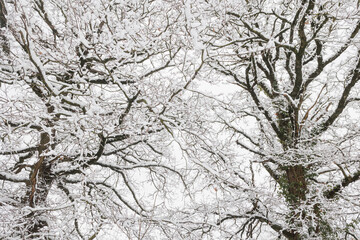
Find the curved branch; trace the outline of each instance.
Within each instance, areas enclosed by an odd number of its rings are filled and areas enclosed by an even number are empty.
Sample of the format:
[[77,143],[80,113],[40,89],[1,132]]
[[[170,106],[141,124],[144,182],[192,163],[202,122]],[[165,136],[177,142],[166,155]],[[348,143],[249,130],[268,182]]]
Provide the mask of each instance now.
[[350,82],[345,88],[340,99],[336,108],[332,115],[323,123],[317,128],[314,129],[313,134],[314,136],[322,133],[326,131],[335,121],[344,110],[346,106],[349,102],[348,100],[350,92],[355,85],[360,79],[360,50],[358,53],[358,58],[357,63],[355,68],[352,72],[352,74]]

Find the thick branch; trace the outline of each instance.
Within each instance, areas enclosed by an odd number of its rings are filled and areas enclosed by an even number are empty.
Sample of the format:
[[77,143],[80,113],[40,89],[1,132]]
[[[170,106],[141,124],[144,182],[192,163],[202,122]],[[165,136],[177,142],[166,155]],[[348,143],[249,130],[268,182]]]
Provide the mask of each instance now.
[[28,183],[28,179],[25,177],[21,177],[11,174],[4,172],[0,172],[0,180],[2,180],[7,181],[20,183],[20,182],[24,183]]
[[357,171],[353,176],[347,177],[342,180],[341,183],[333,187],[332,189],[325,192],[324,195],[326,198],[331,199],[335,197],[337,193],[341,192],[343,188],[344,188],[351,184],[360,179],[360,171]]

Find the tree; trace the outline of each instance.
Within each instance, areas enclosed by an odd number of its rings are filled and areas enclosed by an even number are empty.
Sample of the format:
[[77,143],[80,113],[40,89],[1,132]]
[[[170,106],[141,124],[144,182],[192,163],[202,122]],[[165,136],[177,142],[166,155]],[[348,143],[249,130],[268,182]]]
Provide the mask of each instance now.
[[[221,135],[226,137],[226,148],[219,147],[212,151],[213,161],[200,163],[213,177],[213,184],[218,185],[217,193],[222,198],[208,210],[209,229],[216,229],[231,238],[238,234],[243,237],[264,239],[277,233],[279,238],[296,239],[344,239],[359,236],[359,206],[357,202],[360,176],[358,154],[358,100],[360,73],[360,54],[358,47],[360,25],[358,9],[355,2],[318,0],[278,1],[248,1],[243,5],[229,2],[226,7],[213,5],[212,17],[219,20],[202,35],[203,44],[207,44],[208,66],[221,75],[233,86],[238,88],[237,93],[229,92],[214,109],[217,133],[206,138],[222,140]],[[250,153],[250,157],[232,149],[231,142]],[[223,124],[223,131],[219,131],[219,121]],[[214,82],[222,78],[216,75]],[[243,159],[250,158],[250,164]]]
[[159,239],[350,239],[360,237],[358,196],[359,186],[359,106],[360,52],[358,48],[360,26],[358,4],[354,1],[312,0],[268,0],[222,1],[110,0],[64,1],[22,0],[8,1],[0,0],[0,136],[1,140],[0,161],[0,239],[91,239],[100,238]]
[[[190,72],[196,67],[187,61],[182,50],[181,56],[177,57],[182,46],[178,44],[179,38],[171,33],[181,31],[182,14],[177,5],[163,1],[39,1],[1,1],[0,5],[1,47],[1,122],[0,179],[3,183],[0,198],[2,216],[0,238],[66,239],[71,238],[92,239],[103,234],[120,233],[131,238],[142,238],[147,234],[169,234],[172,229],[163,227],[162,219],[168,216],[166,209],[171,202],[170,186],[177,182],[177,189],[183,192],[185,180],[182,174],[182,167],[174,162],[168,149],[171,127],[179,127],[178,116],[181,112],[182,104],[176,104],[176,97],[189,81],[180,75],[179,69]],[[186,41],[186,33],[181,36]]]

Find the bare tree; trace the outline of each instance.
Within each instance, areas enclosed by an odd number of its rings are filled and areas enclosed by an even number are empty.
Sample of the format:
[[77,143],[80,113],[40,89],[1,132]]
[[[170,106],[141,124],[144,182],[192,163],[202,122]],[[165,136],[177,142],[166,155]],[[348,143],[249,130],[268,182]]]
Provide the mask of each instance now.
[[[192,71],[195,65],[184,65],[184,56],[177,57],[182,46],[179,38],[174,34],[183,31],[178,19],[182,17],[179,4],[162,1],[45,1],[41,0],[27,1],[1,1],[0,8],[1,40],[1,122],[0,179],[3,183],[1,190],[1,238],[67,238],[93,239],[99,234],[105,234],[110,225],[109,232],[118,233],[122,231],[125,237],[142,239],[150,232],[171,232],[163,227],[162,217],[168,216],[163,211],[171,201],[169,186],[176,184],[179,191],[184,188],[185,181],[180,168],[169,156],[168,141],[173,127],[179,127],[178,113],[182,107],[173,103],[180,92],[188,83],[188,79],[178,75],[179,69]],[[171,75],[162,71],[171,67]]]
[[[359,207],[357,203],[360,173],[358,152],[359,148],[358,107],[360,56],[358,46],[360,25],[358,8],[355,2],[318,0],[278,1],[246,1],[243,5],[229,1],[221,6],[208,0],[208,15],[204,15],[205,19],[212,18],[214,23],[201,33],[202,43],[207,46],[207,62],[212,71],[212,84],[230,83],[233,90],[224,93],[222,97],[216,97],[213,92],[204,94],[218,99],[218,107],[214,106],[213,133],[197,134],[198,138],[203,139],[202,146],[208,153],[207,159],[199,163],[212,177],[211,182],[216,188],[216,196],[221,196],[217,202],[207,205],[207,233],[222,231],[222,236],[267,239],[277,234],[280,238],[295,239],[339,239],[359,237]],[[216,139],[223,144],[214,145],[207,139]],[[242,151],[234,150],[236,144]]]
[[359,106],[360,52],[358,48],[360,26],[358,4],[354,1],[312,0],[197,1],[135,0],[116,1],[0,0],[0,164],[0,238],[11,239],[91,239],[107,237],[137,239],[313,239],[356,239],[360,236],[359,223]]

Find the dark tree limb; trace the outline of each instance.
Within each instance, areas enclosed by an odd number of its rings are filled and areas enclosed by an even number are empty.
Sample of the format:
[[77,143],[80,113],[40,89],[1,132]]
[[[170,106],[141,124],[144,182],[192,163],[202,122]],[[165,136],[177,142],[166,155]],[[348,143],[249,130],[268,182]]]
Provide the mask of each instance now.
[[327,198],[330,199],[332,199],[346,187],[360,179],[360,171],[358,171],[352,175],[345,178],[339,184],[335,185],[332,189],[325,191],[323,195]]

